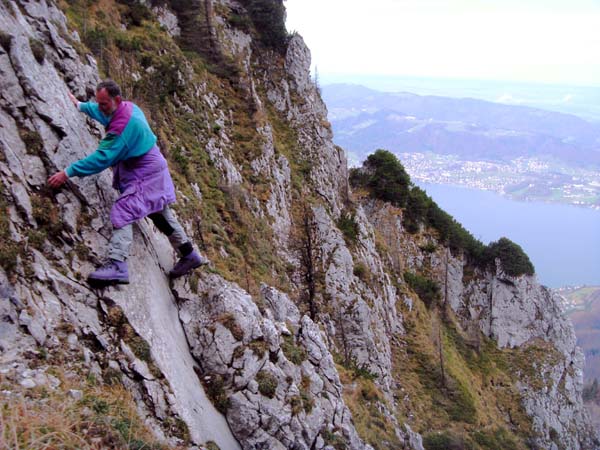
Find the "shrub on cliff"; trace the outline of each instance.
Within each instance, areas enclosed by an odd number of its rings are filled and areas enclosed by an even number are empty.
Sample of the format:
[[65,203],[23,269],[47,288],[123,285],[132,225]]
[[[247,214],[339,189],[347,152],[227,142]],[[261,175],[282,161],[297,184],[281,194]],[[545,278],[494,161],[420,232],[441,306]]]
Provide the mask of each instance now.
[[370,192],[372,197],[390,202],[394,205],[402,208],[406,206],[409,195],[410,185],[410,178],[404,168],[395,155],[388,151],[380,149],[368,156],[368,159],[364,161],[362,169],[352,169],[350,173],[350,182],[353,187],[366,187]]
[[496,258],[499,258],[503,269],[505,273],[511,276],[529,275],[533,275],[535,271],[534,267],[530,260],[521,247],[507,238],[503,237],[497,241],[489,244],[486,248],[483,254],[483,262],[493,267]]
[[359,227],[356,221],[355,213],[350,212],[346,212],[341,214],[337,222],[338,229],[342,232],[345,240],[348,245],[352,245],[356,243],[358,239],[359,233]]
[[520,246],[505,238],[485,246],[450,215],[439,207],[422,189],[413,185],[403,166],[394,154],[388,151],[379,149],[365,160],[362,167],[350,169],[349,180],[352,187],[366,189],[372,198],[383,200],[403,209],[403,225],[409,233],[417,233],[421,224],[431,227],[437,231],[439,240],[446,245],[454,252],[462,252],[475,266],[493,268],[496,257],[500,259],[503,269],[509,276],[533,275],[535,271],[531,262]]
[[468,450],[473,447],[466,443],[463,437],[449,431],[441,432],[431,433],[424,436],[423,445],[426,450]]
[[138,26],[142,25],[143,20],[147,20],[152,18],[152,13],[148,7],[144,4],[135,0],[118,0],[116,1],[122,5],[126,5],[128,8],[123,8],[122,15],[123,21],[129,25]]
[[406,282],[410,287],[429,308],[441,299],[441,292],[439,286],[432,280],[423,276],[406,271],[404,274],[404,278]]
[[426,192],[416,186],[414,186],[409,193],[405,212],[403,218],[403,225],[409,233],[415,233],[419,231],[419,224],[422,223],[433,203],[430,197],[427,196]]

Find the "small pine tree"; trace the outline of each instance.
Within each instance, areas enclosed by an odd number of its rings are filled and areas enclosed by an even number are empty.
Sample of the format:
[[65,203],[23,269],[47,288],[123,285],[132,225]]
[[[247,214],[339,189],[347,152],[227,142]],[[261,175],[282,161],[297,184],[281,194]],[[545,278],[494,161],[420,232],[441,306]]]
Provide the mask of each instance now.
[[350,175],[350,181],[353,186],[366,187],[370,190],[373,197],[389,202],[399,207],[405,207],[408,199],[410,184],[410,178],[400,162],[393,153],[385,150],[379,149],[368,157],[363,164],[363,168],[353,170]]
[[532,276],[535,272],[534,267],[529,258],[521,247],[507,238],[503,237],[497,241],[490,243],[483,253],[484,262],[493,267],[496,259],[500,260],[502,268],[507,275],[514,276],[527,275]]

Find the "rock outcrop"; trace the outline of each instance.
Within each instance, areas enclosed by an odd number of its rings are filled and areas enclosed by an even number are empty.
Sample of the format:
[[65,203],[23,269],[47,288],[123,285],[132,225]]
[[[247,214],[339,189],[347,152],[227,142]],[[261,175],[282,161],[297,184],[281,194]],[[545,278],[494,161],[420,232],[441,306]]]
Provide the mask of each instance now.
[[[543,448],[557,448],[557,444],[572,449],[594,448],[592,427],[583,425],[590,422],[580,405],[583,386],[583,371],[584,357],[580,348],[576,346],[576,338],[572,324],[565,316],[561,300],[557,294],[538,284],[534,277],[525,276],[517,278],[506,275],[499,266],[496,273],[484,280],[467,284],[460,308],[465,307],[464,320],[477,320],[483,333],[495,340],[499,347],[526,348],[535,342],[543,342],[542,346],[548,349],[547,353],[537,360],[527,361],[536,375],[527,374],[529,368],[518,368],[522,373],[522,380],[518,384],[527,411],[533,418],[534,429],[539,433],[536,443]],[[578,429],[573,424],[581,424]],[[544,381],[540,387],[539,379]]]
[[[371,448],[362,444],[351,421],[351,414],[341,398],[342,387],[335,365],[318,326],[306,315],[301,317],[297,308],[285,294],[263,284],[261,290],[262,313],[250,295],[235,285],[225,282],[217,275],[202,277],[196,293],[179,284],[176,288],[180,309],[180,315],[193,356],[200,362],[205,384],[223,410],[235,436],[242,442],[244,448],[323,448],[326,443],[322,436],[326,432],[332,435],[337,431],[350,448]],[[228,391],[234,391],[234,395],[223,397]]]
[[[224,419],[206,398],[194,370],[195,363],[189,351],[165,271],[173,263],[169,243],[143,222],[137,230],[131,259],[133,279],[130,287],[99,293],[91,290],[80,279],[103,254],[111,228],[107,219],[111,201],[115,198],[108,173],[75,182],[59,193],[50,192],[45,185],[47,177],[96,147],[99,127],[91,124],[69,104],[66,94],[70,89],[77,93],[93,88],[99,79],[95,65],[82,62],[73,47],[62,36],[68,35],[65,17],[53,4],[42,1],[21,4],[6,2],[1,5],[0,27],[11,42],[0,51],[2,78],[0,143],[4,157],[0,163],[3,193],[9,200],[8,212],[10,239],[15,242],[15,260],[10,279],[2,271],[3,315],[1,339],[3,375],[26,387],[45,382],[43,375],[32,377],[26,366],[24,355],[45,346],[52,348],[66,345],[71,355],[83,354],[90,371],[100,378],[109,367],[124,373],[123,382],[134,394],[147,419],[157,424],[171,417],[178,417],[189,425],[192,440],[199,443],[212,440],[224,448],[238,447]],[[111,320],[123,313],[134,331],[134,341],[144,340],[151,350],[151,359],[160,371],[160,377],[155,376],[133,351]],[[32,42],[39,42],[45,52],[43,60],[37,61]],[[97,342],[100,351],[93,352],[88,341]],[[61,330],[68,323],[69,334]],[[160,425],[154,429],[162,436]]]

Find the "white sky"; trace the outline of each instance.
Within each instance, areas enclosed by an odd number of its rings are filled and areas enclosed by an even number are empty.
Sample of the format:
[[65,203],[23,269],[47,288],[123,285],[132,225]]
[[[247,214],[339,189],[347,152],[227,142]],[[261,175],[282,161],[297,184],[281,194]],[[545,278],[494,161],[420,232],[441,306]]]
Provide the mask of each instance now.
[[285,0],[288,31],[298,31],[304,38],[312,53],[313,67],[317,66],[319,74],[401,75],[522,81],[600,86],[600,0],[332,0]]

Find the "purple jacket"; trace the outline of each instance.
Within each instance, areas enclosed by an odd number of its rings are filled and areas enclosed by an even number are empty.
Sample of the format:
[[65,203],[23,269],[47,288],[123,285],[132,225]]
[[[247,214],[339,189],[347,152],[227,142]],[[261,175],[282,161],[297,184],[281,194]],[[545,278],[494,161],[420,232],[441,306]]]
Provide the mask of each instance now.
[[120,228],[136,221],[148,215],[162,210],[169,204],[175,202],[175,189],[169,173],[167,163],[157,146],[153,146],[149,152],[141,156],[124,160],[118,163],[113,169],[113,186],[121,192],[121,196],[117,200],[113,206],[110,214],[111,222],[115,228]]
[[120,191],[121,195],[114,204],[110,214],[112,224],[117,229],[134,222],[150,214],[163,210],[165,206],[175,201],[175,189],[167,167],[167,162],[156,145],[156,137],[152,131],[141,109],[131,102],[123,101],[111,116],[106,116],[101,112],[97,103],[87,102],[78,104],[80,110],[106,127],[106,134],[94,153],[72,164],[66,169],[68,176],[88,176],[102,171],[109,167],[113,168],[113,186]]

